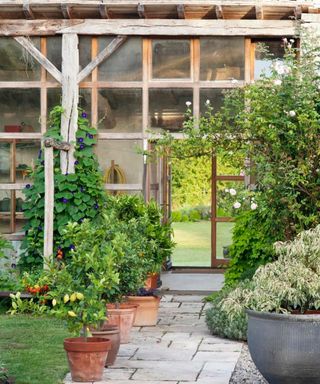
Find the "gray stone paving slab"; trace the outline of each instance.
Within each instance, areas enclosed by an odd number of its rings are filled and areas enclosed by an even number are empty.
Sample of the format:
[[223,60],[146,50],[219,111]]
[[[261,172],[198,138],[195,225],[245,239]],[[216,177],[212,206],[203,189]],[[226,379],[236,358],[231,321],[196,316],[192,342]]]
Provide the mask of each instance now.
[[[204,321],[204,317],[200,316],[205,305],[202,301],[203,296],[199,295],[194,296],[186,295],[173,296],[167,295],[161,301],[161,309],[159,313],[159,321],[156,327],[137,327],[132,330],[130,344],[121,345],[118,357],[115,365],[105,370],[103,380],[99,384],[169,384],[228,384],[241,350],[242,344],[210,335]],[[63,383],[73,384],[69,373]]]
[[223,285],[224,279],[224,274],[217,274],[195,273],[190,274],[180,273],[165,272],[161,274],[162,286],[163,289],[167,289],[172,291],[209,291],[207,292],[217,291],[221,289]]

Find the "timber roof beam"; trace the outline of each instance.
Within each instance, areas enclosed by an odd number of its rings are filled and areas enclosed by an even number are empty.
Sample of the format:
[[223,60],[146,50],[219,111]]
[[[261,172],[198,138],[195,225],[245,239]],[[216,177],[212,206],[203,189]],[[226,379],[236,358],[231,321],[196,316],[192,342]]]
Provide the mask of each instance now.
[[110,19],[137,19],[141,18],[156,19],[238,19],[277,20],[300,19],[302,13],[319,13],[312,0],[299,0],[284,1],[276,0],[139,0],[26,0],[0,0],[0,19]]

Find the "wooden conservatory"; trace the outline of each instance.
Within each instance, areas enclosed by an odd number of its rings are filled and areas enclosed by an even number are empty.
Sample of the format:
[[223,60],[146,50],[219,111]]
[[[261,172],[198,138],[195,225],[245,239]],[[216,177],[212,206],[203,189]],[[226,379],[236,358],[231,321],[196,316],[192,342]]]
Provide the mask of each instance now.
[[[224,89],[241,86],[258,78],[261,72],[270,66],[270,59],[255,48],[262,41],[279,60],[283,54],[282,37],[296,37],[301,24],[317,25],[320,4],[305,1],[161,0],[0,0],[0,231],[13,241],[21,240],[24,220],[21,206],[24,198],[22,190],[29,181],[26,167],[34,165],[47,125],[48,112],[54,105],[62,103],[65,112],[62,119],[62,135],[71,145],[70,152],[61,152],[61,172],[73,173],[72,144],[75,137],[78,106],[86,111],[93,125],[98,127],[98,142],[96,152],[104,175],[106,190],[143,193],[146,199],[155,198],[168,214],[170,210],[170,172],[166,159],[161,159],[156,163],[146,164],[144,157],[138,153],[137,147],[145,148],[149,146],[150,131],[172,130],[178,139],[184,138],[181,131],[187,101],[191,101],[194,117],[200,116],[208,99],[216,110],[221,104]],[[217,189],[220,183],[244,183],[242,174],[222,174],[217,159],[212,160],[212,254],[210,266],[214,267],[225,262],[222,249],[217,244],[221,223],[232,223],[232,218],[219,216],[217,206]],[[45,255],[49,256],[52,250],[53,193],[52,147],[45,148],[46,189]]]

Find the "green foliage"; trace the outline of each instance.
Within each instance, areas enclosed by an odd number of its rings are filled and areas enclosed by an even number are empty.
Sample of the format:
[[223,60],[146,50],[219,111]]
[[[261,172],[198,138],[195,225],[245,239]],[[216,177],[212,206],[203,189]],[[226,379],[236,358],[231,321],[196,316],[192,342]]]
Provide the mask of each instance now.
[[233,229],[233,242],[229,249],[229,256],[231,259],[227,270],[225,274],[225,283],[228,285],[234,285],[237,281],[251,278],[258,267],[271,261],[275,258],[273,247],[273,243],[277,240],[284,238],[284,234],[277,232],[278,225],[268,217],[268,212],[252,210],[250,211],[245,211],[236,218],[235,225]]
[[120,195],[118,196],[109,196],[107,202],[105,211],[107,215],[112,211],[120,222],[135,225],[140,237],[142,237],[140,251],[148,264],[148,272],[158,272],[163,264],[171,255],[174,245],[171,239],[172,231],[170,223],[162,223],[162,212],[155,201],[145,202],[141,197],[133,195]]
[[[212,334],[231,339],[242,340],[246,340],[247,332],[247,321],[246,316],[244,312],[242,312],[233,317],[229,316],[227,311],[222,309],[222,303],[225,298],[229,295],[231,291],[231,287],[229,287],[222,290],[211,295],[208,299],[206,300],[210,302],[211,306],[206,312],[206,323]],[[241,285],[243,287],[247,286],[248,282],[242,282]]]
[[228,296],[223,299],[221,307],[228,315],[230,319],[242,315],[245,309],[250,309],[258,311],[284,313],[295,311],[303,312],[307,310],[320,309],[320,224],[314,229],[301,232],[293,241],[275,243],[275,251],[279,258],[275,261],[259,268],[254,275],[250,286],[246,287],[240,286],[230,292]]
[[173,211],[171,215],[171,221],[174,222],[196,222],[202,220],[209,220],[211,216],[211,210],[210,206],[194,206],[196,207],[188,208],[183,208],[177,211]]
[[2,265],[0,272],[0,290],[9,291],[19,288],[19,284],[18,271],[10,266],[8,263],[9,257],[8,252],[13,250],[12,244],[10,242],[0,235],[0,262]]
[[7,240],[0,234],[0,259],[3,258],[4,258],[8,255],[5,253],[9,250],[12,250],[12,246],[10,242]]
[[[78,120],[77,141],[75,149],[75,173],[62,175],[60,169],[60,151],[56,150],[54,152],[55,203],[54,208],[54,255],[59,249],[67,260],[70,252],[70,243],[63,238],[63,232],[67,222],[80,222],[86,218],[94,219],[98,214],[100,207],[104,205],[105,194],[97,160],[93,151],[93,146],[96,142],[96,129],[90,127],[86,114],[80,111]],[[22,246],[23,250],[20,261],[20,268],[25,269],[30,269],[41,266],[43,262],[44,212],[44,164],[43,155],[41,149],[33,174],[33,185],[27,185],[24,191],[26,197],[26,201],[23,208],[25,217],[28,221],[25,227],[26,233]],[[60,131],[62,108],[58,106],[54,108],[50,114],[50,126],[46,136],[61,140]]]

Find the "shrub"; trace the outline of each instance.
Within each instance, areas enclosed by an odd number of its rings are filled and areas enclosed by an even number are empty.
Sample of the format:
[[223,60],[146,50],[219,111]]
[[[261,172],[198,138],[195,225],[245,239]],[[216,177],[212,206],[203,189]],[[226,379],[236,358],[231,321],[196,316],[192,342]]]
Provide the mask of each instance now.
[[193,222],[200,221],[201,219],[201,215],[197,210],[193,209],[191,209],[189,213],[189,220]]
[[320,224],[314,229],[301,232],[293,241],[275,243],[275,251],[279,258],[275,261],[259,268],[256,272],[249,287],[244,287],[240,286],[233,290],[223,299],[221,308],[228,313],[229,318],[242,314],[246,308],[258,311],[283,313],[295,311],[303,312],[307,310],[320,309]]
[[279,227],[275,226],[268,216],[269,212],[264,213],[260,211],[254,210],[251,211],[245,211],[236,218],[235,225],[233,229],[233,242],[229,249],[229,257],[231,258],[225,276],[225,283],[228,285],[234,285],[237,281],[251,278],[259,266],[271,261],[276,257],[273,248],[273,242],[284,238],[284,234],[279,233],[276,229]]
[[[227,287],[222,290],[213,294],[209,300],[212,306],[206,312],[206,323],[212,334],[231,339],[240,340],[246,340],[247,328],[247,323],[246,316],[244,312],[242,312],[232,317],[228,313],[228,312],[222,309],[222,303],[224,299],[228,297],[232,289],[229,287]],[[245,282],[241,282],[241,286],[245,286],[249,283]]]
[[181,222],[182,218],[182,213],[179,211],[173,211],[171,215],[171,218],[172,222]]

